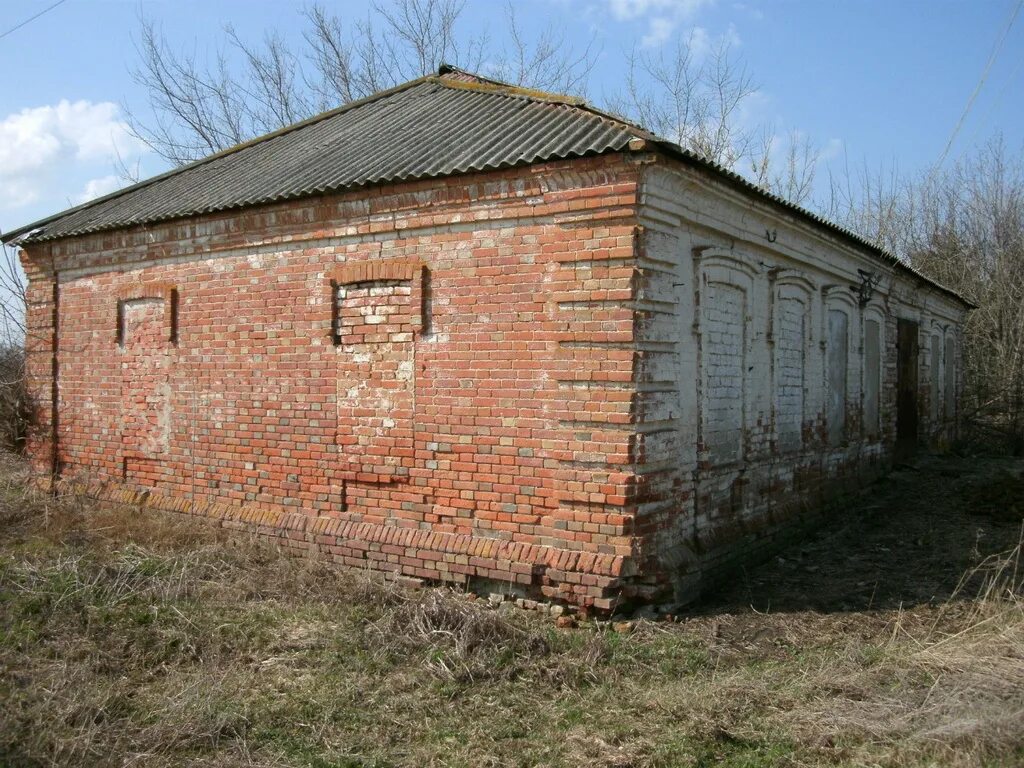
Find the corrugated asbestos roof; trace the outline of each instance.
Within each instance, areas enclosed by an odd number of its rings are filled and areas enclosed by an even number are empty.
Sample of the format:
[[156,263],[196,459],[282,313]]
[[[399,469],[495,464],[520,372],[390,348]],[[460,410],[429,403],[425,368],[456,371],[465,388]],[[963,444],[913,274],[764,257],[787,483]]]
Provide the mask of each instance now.
[[863,238],[749,182],[741,176],[630,123],[587,106],[580,100],[509,86],[443,65],[438,75],[421,78],[317,116],[9,232],[0,237],[6,243],[30,232],[23,242],[39,242],[396,181],[436,177],[623,150],[637,137],[690,165],[701,168],[733,186],[771,202],[851,242],[961,300],[957,294],[927,278]]

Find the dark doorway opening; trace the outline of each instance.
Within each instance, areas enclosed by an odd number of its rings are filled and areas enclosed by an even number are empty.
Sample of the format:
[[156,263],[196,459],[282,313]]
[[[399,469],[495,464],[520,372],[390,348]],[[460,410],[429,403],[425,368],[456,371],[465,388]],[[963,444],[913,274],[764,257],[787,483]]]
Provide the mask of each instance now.
[[918,322],[899,318],[897,329],[897,415],[895,457],[896,461],[905,461],[914,455],[918,438],[918,357],[919,353],[918,334]]

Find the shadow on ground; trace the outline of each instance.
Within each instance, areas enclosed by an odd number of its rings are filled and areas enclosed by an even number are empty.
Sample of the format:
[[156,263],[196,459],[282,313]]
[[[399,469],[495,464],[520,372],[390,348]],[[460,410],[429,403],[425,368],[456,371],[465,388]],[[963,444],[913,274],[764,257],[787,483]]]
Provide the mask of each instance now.
[[1021,541],[1024,513],[1024,460],[1017,458],[948,457],[926,456],[871,486],[862,496],[831,515],[819,532],[783,550],[766,563],[743,570],[692,608],[692,615],[811,611],[826,613],[899,609],[945,602],[954,596],[966,599],[976,596],[979,584],[968,582],[957,592],[963,577],[990,555],[1011,550]]

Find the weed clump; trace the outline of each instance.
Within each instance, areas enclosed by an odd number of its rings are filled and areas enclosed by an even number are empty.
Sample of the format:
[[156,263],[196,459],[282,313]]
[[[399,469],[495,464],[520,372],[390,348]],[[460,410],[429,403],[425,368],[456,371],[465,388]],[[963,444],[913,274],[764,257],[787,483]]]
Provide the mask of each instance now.
[[455,592],[438,589],[420,592],[390,607],[368,630],[375,646],[381,652],[394,655],[415,652],[421,654],[426,668],[442,678],[464,682],[477,681],[497,675],[514,676],[533,661],[550,654],[549,642],[535,629],[525,629],[512,622],[501,612],[484,609]]

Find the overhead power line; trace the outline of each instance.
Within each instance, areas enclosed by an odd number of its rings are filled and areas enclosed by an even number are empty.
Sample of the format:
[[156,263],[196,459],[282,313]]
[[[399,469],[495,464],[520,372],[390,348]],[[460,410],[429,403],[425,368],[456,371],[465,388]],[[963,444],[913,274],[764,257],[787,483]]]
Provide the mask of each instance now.
[[935,167],[936,169],[942,166],[963,124],[983,86],[1012,26],[1024,3],[1024,0],[1018,0],[1017,4],[1011,13],[1002,33],[992,51],[980,78],[951,134],[940,158]]
[[1022,71],[1024,71],[1024,56],[1022,56],[1003,86],[991,102],[989,107],[981,119],[977,124],[971,135],[970,143],[974,143],[981,133],[984,127],[990,123],[992,117],[1008,91],[1013,87]]
[[66,2],[68,0],[58,0],[58,1],[13,27],[0,34],[0,40],[7,36],[18,30],[52,10]]

